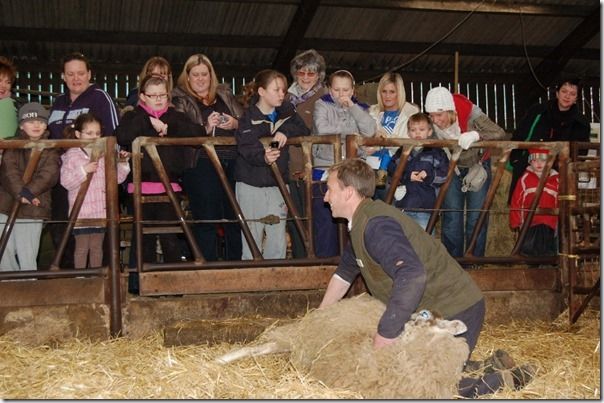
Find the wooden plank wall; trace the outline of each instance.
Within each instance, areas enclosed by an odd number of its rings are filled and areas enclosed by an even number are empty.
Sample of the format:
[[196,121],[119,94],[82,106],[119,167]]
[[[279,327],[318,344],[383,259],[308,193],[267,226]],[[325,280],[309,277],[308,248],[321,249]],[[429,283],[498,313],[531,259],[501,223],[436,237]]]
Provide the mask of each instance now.
[[[520,95],[515,92],[515,83],[481,82],[462,82],[459,86],[459,92],[465,95],[485,111],[487,115],[508,132],[513,131],[525,112],[517,110],[515,99]],[[56,72],[40,71],[19,71],[14,93],[23,102],[39,102],[47,106],[51,105],[56,95],[62,93],[64,86],[60,74]],[[120,106],[124,105],[128,92],[137,85],[138,73],[93,73],[92,81],[98,83],[117,101]],[[597,112],[600,108],[601,88],[595,84],[583,87],[582,100],[578,104],[581,112],[585,114],[590,122],[600,122]],[[423,110],[423,103],[427,92],[433,87],[440,85],[452,89],[453,83],[446,81],[406,81],[407,100],[416,104]],[[240,77],[220,77],[219,80],[229,85],[235,94],[241,94],[244,85],[249,82],[252,78]],[[554,88],[549,88],[549,98],[554,97]]]

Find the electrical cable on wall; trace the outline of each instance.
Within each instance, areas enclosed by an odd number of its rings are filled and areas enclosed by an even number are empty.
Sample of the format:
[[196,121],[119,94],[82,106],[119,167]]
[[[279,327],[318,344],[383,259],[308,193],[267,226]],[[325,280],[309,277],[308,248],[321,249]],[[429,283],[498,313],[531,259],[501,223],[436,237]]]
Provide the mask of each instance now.
[[[370,82],[381,78],[383,74],[390,72],[397,72],[403,68],[407,66],[416,60],[420,57],[427,53],[433,48],[447,38],[469,19],[482,5],[486,0],[483,0],[471,11],[459,22],[444,35],[421,52],[413,57],[408,61],[404,63],[386,71],[385,73],[367,79],[363,82]],[[493,3],[494,3],[498,0],[494,0]]]
[[522,14],[522,10],[523,9],[519,8],[519,12],[521,37],[524,52],[530,72],[537,83],[543,90],[547,91],[547,89],[541,82],[538,78],[534,70],[528,54],[526,41],[523,21]]

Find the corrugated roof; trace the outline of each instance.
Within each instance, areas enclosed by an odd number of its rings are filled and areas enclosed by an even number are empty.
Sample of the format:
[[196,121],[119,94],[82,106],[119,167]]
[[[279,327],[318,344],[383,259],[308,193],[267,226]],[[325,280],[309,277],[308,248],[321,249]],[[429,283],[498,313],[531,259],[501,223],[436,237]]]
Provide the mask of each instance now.
[[59,68],[60,57],[76,49],[90,57],[96,70],[137,72],[149,56],[162,54],[176,66],[181,65],[189,55],[200,52],[208,55],[219,70],[226,74],[251,77],[258,69],[274,66],[287,73],[287,63],[278,60],[313,46],[325,56],[329,70],[344,68],[351,70],[360,81],[404,64],[400,72],[417,77],[451,75],[454,69],[453,56],[457,49],[460,55],[460,74],[479,77],[483,80],[508,76],[518,81],[529,77],[526,53],[533,66],[537,66],[561,44],[569,42],[572,47],[563,49],[564,57],[571,59],[559,70],[597,81],[600,74],[600,26],[589,18],[600,12],[600,4],[591,0],[454,1],[326,0],[252,0],[246,1],[147,0],[0,0],[0,54],[15,58],[19,67]]

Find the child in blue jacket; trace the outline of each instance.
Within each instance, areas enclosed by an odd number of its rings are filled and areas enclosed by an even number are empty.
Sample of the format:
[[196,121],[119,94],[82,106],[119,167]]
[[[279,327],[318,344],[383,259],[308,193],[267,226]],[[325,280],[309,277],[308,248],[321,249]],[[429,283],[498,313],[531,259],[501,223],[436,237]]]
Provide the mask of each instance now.
[[[401,186],[397,188],[394,205],[401,209],[421,226],[426,229],[431,214],[431,210],[434,206],[439,188],[446,180],[449,161],[444,151],[440,148],[431,148],[415,147],[411,152],[401,180]],[[423,113],[417,113],[409,117],[408,124],[408,132],[411,139],[424,140],[432,136],[433,130],[429,117]],[[390,175],[393,175],[399,161],[402,149],[399,149],[391,161],[388,168]]]

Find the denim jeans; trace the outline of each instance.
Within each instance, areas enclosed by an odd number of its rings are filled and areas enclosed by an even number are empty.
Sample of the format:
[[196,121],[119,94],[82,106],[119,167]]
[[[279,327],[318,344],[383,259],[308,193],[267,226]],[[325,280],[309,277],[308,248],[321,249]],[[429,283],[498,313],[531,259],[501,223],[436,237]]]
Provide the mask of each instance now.
[[[442,217],[441,239],[451,256],[456,257],[460,257],[464,255],[465,250],[468,246],[476,223],[478,219],[490,185],[492,176],[490,165],[490,160],[483,161],[483,165],[487,172],[487,179],[480,190],[476,192],[461,192],[462,181],[468,171],[468,168],[460,168],[460,175],[454,175],[442,205],[443,212]],[[488,224],[488,214],[477,239],[476,245],[473,252],[471,250],[473,256],[484,256],[486,245],[486,239]],[[465,224],[464,223],[464,213],[466,213]]]
[[419,225],[425,230],[427,227],[431,214],[432,213],[413,211],[404,211],[404,213],[413,219]]

